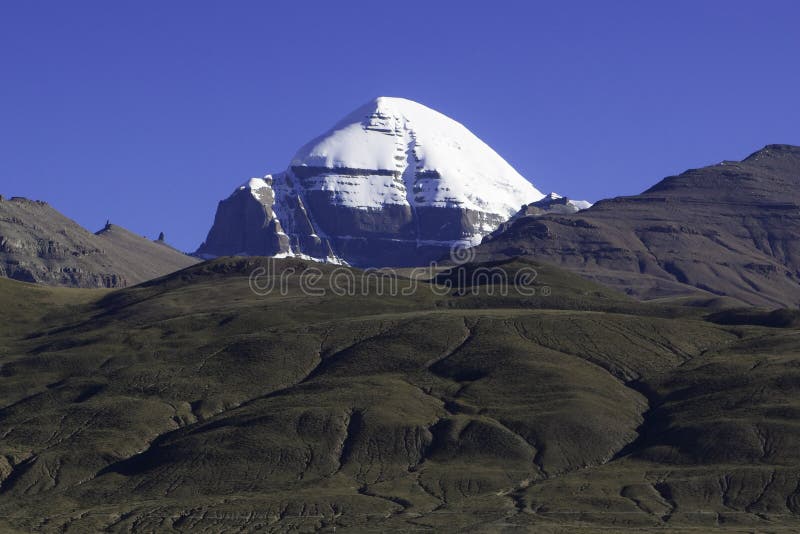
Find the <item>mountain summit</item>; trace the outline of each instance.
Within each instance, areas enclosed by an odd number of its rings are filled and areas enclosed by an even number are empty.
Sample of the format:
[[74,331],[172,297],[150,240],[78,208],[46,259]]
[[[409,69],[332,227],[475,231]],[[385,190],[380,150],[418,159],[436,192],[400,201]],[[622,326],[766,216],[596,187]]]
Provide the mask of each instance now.
[[299,149],[286,172],[251,179],[219,204],[213,227],[197,253],[205,257],[240,254],[251,255],[303,256],[364,266],[419,264],[438,258],[454,244],[474,245],[523,206],[544,196],[501,157],[459,122],[409,99],[380,97],[353,111],[325,133]]

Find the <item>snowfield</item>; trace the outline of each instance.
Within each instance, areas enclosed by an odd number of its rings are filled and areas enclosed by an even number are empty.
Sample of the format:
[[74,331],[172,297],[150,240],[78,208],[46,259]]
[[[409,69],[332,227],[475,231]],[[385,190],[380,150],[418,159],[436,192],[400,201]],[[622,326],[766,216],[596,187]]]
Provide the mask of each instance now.
[[[457,207],[506,216],[512,215],[524,204],[539,200],[544,196],[490,147],[457,121],[418,103],[402,98],[380,97],[355,110],[324,134],[302,147],[292,159],[291,168],[326,169],[330,171],[318,176],[313,187],[336,193],[334,197],[341,205],[363,209],[379,209],[386,204],[440,207]],[[354,178],[352,170],[373,172],[360,172]]]

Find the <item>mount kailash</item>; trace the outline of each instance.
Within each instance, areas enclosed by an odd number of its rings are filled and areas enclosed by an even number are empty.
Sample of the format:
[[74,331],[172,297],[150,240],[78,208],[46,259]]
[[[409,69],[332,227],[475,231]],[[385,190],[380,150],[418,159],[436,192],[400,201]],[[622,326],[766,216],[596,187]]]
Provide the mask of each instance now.
[[325,133],[300,148],[285,171],[251,179],[219,203],[213,226],[195,254],[205,258],[227,255],[296,256],[363,267],[422,265],[442,257],[455,245],[473,246],[528,204],[545,199],[544,195],[463,125],[423,105],[401,98],[379,97],[352,112]]

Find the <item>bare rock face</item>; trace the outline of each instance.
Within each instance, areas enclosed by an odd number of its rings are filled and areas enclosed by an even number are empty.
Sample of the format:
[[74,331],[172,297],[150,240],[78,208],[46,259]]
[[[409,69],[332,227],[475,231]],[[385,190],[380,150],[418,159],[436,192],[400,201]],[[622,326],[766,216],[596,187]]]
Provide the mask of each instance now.
[[523,217],[538,217],[549,214],[573,214],[584,209],[588,209],[592,204],[587,201],[576,201],[551,192],[542,199],[523,206],[521,209],[508,220],[499,225],[496,230],[483,238],[484,242],[488,241],[503,233],[513,224],[519,219]]
[[[253,178],[239,188],[229,197],[219,203],[214,223],[205,242],[197,252],[202,257],[212,257],[226,255],[292,256],[297,254],[320,258],[334,258],[328,241],[320,238],[316,233],[302,199],[296,191],[292,179],[284,173],[258,178]],[[282,221],[291,228],[291,236],[285,232]]]
[[701,291],[715,295],[732,296],[747,304],[771,306],[800,306],[800,146],[770,145],[739,162],[729,161],[666,178],[642,194],[600,201],[588,209],[572,214],[548,214],[537,217],[520,217],[501,232],[487,240],[476,250],[479,258],[531,256],[569,268],[590,278],[640,297],[651,298]]
[[9,200],[0,200],[0,276],[27,282],[80,287],[124,287],[157,277],[194,264],[197,260],[170,247],[163,242],[152,242],[113,224],[108,224],[97,234],[91,233],[44,202],[14,197]]
[[301,148],[286,171],[249,181],[220,203],[212,229],[197,252],[198,256],[245,255],[302,256],[360,266],[417,265],[440,258],[454,244],[474,245],[517,211],[522,204],[540,199],[544,196],[491,149],[460,124],[435,111],[409,100],[381,97],[352,112],[329,131]]

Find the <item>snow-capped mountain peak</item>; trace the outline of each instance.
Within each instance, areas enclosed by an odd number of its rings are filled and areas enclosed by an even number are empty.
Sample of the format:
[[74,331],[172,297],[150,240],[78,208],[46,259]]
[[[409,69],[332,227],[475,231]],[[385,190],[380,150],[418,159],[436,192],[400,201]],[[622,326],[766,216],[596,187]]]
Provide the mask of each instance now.
[[422,264],[442,256],[455,243],[474,245],[524,205],[545,197],[498,154],[459,122],[416,102],[401,98],[379,97],[356,109],[327,131],[299,149],[285,172],[252,179],[220,203],[214,225],[197,253],[205,255],[240,254],[299,255],[366,266]]
[[[327,132],[304,146],[295,154],[291,166],[293,171],[305,175],[309,169],[325,169],[332,172],[318,174],[320,187],[333,193],[333,200],[341,205],[364,209],[381,207],[386,204],[441,207],[455,207],[488,211],[509,216],[519,208],[519,198],[535,201],[544,196],[492,149],[460,123],[423,105],[403,98],[379,97],[350,113]],[[335,173],[337,169],[375,171],[369,183],[361,182],[355,189],[350,179],[341,179],[349,172]]]

